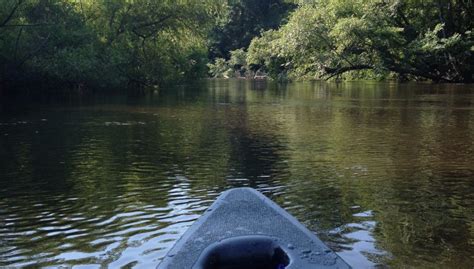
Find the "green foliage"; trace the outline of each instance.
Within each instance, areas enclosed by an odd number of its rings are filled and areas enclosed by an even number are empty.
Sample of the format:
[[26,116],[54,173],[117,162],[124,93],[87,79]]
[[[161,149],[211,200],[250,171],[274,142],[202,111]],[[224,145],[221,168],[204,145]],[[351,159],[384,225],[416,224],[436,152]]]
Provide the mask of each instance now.
[[230,66],[234,67],[235,68],[245,67],[247,66],[246,57],[246,53],[244,49],[239,49],[231,51],[230,52],[231,56],[229,62]]
[[242,48],[247,48],[253,38],[259,35],[261,31],[278,28],[281,23],[287,16],[289,12],[295,8],[295,6],[292,1],[282,0],[229,0],[221,2],[228,2],[228,8],[226,20],[217,25],[213,29],[209,38],[210,46],[209,50],[210,58],[214,59],[219,57],[229,59],[231,51]]
[[[377,78],[423,79],[451,82],[468,82],[473,80],[474,42],[472,13],[474,9],[472,1],[451,0],[447,1],[319,0],[266,0],[262,1],[250,0],[223,1],[209,0],[156,1],[151,0],[4,0],[0,2],[0,82],[55,82],[96,87],[153,86],[205,76],[208,70],[214,77],[251,76],[251,72],[262,71],[277,79]],[[215,59],[214,63],[205,66],[208,58]]]
[[229,60],[225,60],[224,58],[216,58],[214,62],[208,64],[209,69],[209,73],[212,77],[219,78],[227,78],[236,77],[241,78],[243,77],[248,78],[252,78],[256,75],[266,75],[264,71],[268,71],[260,67],[264,67],[265,66],[249,62],[252,64],[248,64],[248,60],[253,61],[252,57],[248,55],[244,49],[238,49],[229,52],[231,56]]
[[378,79],[396,74],[402,79],[409,78],[451,82],[472,81],[474,55],[471,50],[474,43],[472,13],[474,7],[472,2],[458,1],[385,1],[375,0],[367,1],[322,0],[318,1],[300,1],[298,7],[290,16],[288,22],[277,31],[268,31],[252,41],[249,47],[247,61],[251,64],[264,65],[274,77],[283,72],[293,79],[307,78],[322,79],[342,76],[348,72],[353,74],[349,77],[365,76]]
[[216,58],[214,62],[215,63],[209,63],[208,66],[210,75],[215,78],[229,78],[233,76],[234,70],[231,66],[228,61],[227,61],[223,58]]
[[266,65],[266,66],[270,65],[272,57],[278,57],[278,52],[274,49],[278,49],[276,40],[278,37],[277,32],[273,30],[270,30],[265,32],[258,38],[253,39],[249,47],[246,61],[252,65]]
[[207,34],[214,25],[223,19],[227,5],[215,0],[194,1],[114,0],[92,1],[88,0],[5,0],[0,3],[0,55],[1,81],[51,81],[76,85],[87,85],[95,87],[122,87],[128,85],[137,85],[141,86],[163,84],[170,81],[176,81],[205,76],[207,57]]

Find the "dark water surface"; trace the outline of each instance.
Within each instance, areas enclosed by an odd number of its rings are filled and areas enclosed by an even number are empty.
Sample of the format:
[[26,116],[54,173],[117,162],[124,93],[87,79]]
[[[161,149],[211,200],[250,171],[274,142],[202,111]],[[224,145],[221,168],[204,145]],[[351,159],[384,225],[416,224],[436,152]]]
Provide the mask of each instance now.
[[176,240],[223,190],[239,186],[250,186],[260,190],[294,215],[355,268],[385,267],[436,268],[472,268],[474,264],[474,86],[458,85],[363,83],[325,84],[317,83],[297,83],[284,86],[261,82],[233,81],[208,81],[143,97],[121,95],[58,99],[42,99],[38,102],[0,99],[0,267],[53,267],[96,268],[104,267],[149,268],[156,266]]

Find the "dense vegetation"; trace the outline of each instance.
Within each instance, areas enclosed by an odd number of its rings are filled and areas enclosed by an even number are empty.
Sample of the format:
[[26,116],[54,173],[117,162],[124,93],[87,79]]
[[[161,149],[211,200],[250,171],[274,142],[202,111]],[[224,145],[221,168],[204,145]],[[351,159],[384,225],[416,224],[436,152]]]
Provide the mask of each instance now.
[[278,28],[288,15],[296,6],[293,2],[282,0],[241,0],[237,1],[229,1],[227,15],[225,23],[218,25],[212,29],[209,39],[210,41],[209,56],[212,60],[218,57],[229,59],[231,51],[248,47],[252,39],[259,35],[263,31]]
[[0,85],[26,83],[60,84],[78,88],[91,87],[103,87],[150,86],[206,76],[208,71],[213,76],[252,76],[259,70],[281,80],[294,79],[367,78],[423,79],[439,82],[471,82],[474,62],[473,2],[464,0],[429,1],[337,0],[227,0],[184,0],[178,1],[130,0],[1,0],[0,5]]
[[289,21],[276,31],[271,30],[263,33],[259,38],[254,39],[248,49],[247,63],[262,66],[271,74],[278,77],[323,79],[340,76],[349,72],[349,76],[360,78],[386,78],[392,76],[401,79],[426,79],[438,82],[471,82],[474,69],[474,22],[473,18],[474,6],[473,1],[458,0],[424,1],[338,0],[305,0],[300,3],[296,11],[291,14]]
[[207,57],[207,35],[211,28],[218,24],[226,10],[226,5],[214,0],[188,1],[120,0],[2,0],[0,4],[0,80],[5,83],[32,82],[40,82],[44,83],[57,82],[75,87],[115,87],[131,85],[157,85],[165,82],[205,76]]

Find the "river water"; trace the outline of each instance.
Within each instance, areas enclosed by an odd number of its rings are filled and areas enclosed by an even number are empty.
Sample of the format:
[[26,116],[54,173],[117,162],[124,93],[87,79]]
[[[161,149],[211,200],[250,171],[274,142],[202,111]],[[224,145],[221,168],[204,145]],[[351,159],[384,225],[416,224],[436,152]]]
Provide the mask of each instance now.
[[474,264],[474,86],[361,82],[333,83],[297,83],[282,85],[266,82],[227,80],[212,80],[158,91],[145,96],[110,95],[52,98],[0,98],[0,267],[153,268],[175,242],[224,189],[241,186],[251,186],[264,193],[291,213],[355,268],[387,267],[432,268],[472,268]]

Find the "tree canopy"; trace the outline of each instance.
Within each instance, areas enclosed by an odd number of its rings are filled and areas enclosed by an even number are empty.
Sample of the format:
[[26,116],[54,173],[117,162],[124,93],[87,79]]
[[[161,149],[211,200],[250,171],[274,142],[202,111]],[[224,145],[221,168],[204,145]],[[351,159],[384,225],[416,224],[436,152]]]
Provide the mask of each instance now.
[[385,77],[393,75],[401,79],[427,79],[439,82],[472,82],[474,55],[474,41],[472,13],[474,9],[473,1],[452,0],[448,1],[404,1],[358,0],[354,1],[336,0],[308,0],[300,2],[298,7],[290,16],[289,21],[276,31],[271,30],[263,33],[260,37],[253,40],[248,49],[247,61],[251,64],[263,66],[274,75],[285,73],[291,78],[306,78],[323,79],[340,76],[349,72],[353,75],[364,77]]
[[205,76],[207,57],[207,32],[220,20],[227,4],[214,0],[193,1],[115,0],[3,0],[0,7],[0,80],[5,81],[13,80],[44,81],[56,81],[73,85],[110,86],[121,86],[125,84],[142,85],[155,85],[168,81]]
[[80,88],[84,86],[112,88],[130,86],[151,86],[207,76],[209,71],[212,76],[240,76],[250,70],[267,72],[276,79],[368,78],[421,79],[439,82],[472,82],[474,56],[473,2],[462,0],[431,1],[371,0],[227,0],[183,0],[177,1],[161,0],[1,0],[0,8],[0,83],[60,83]]

